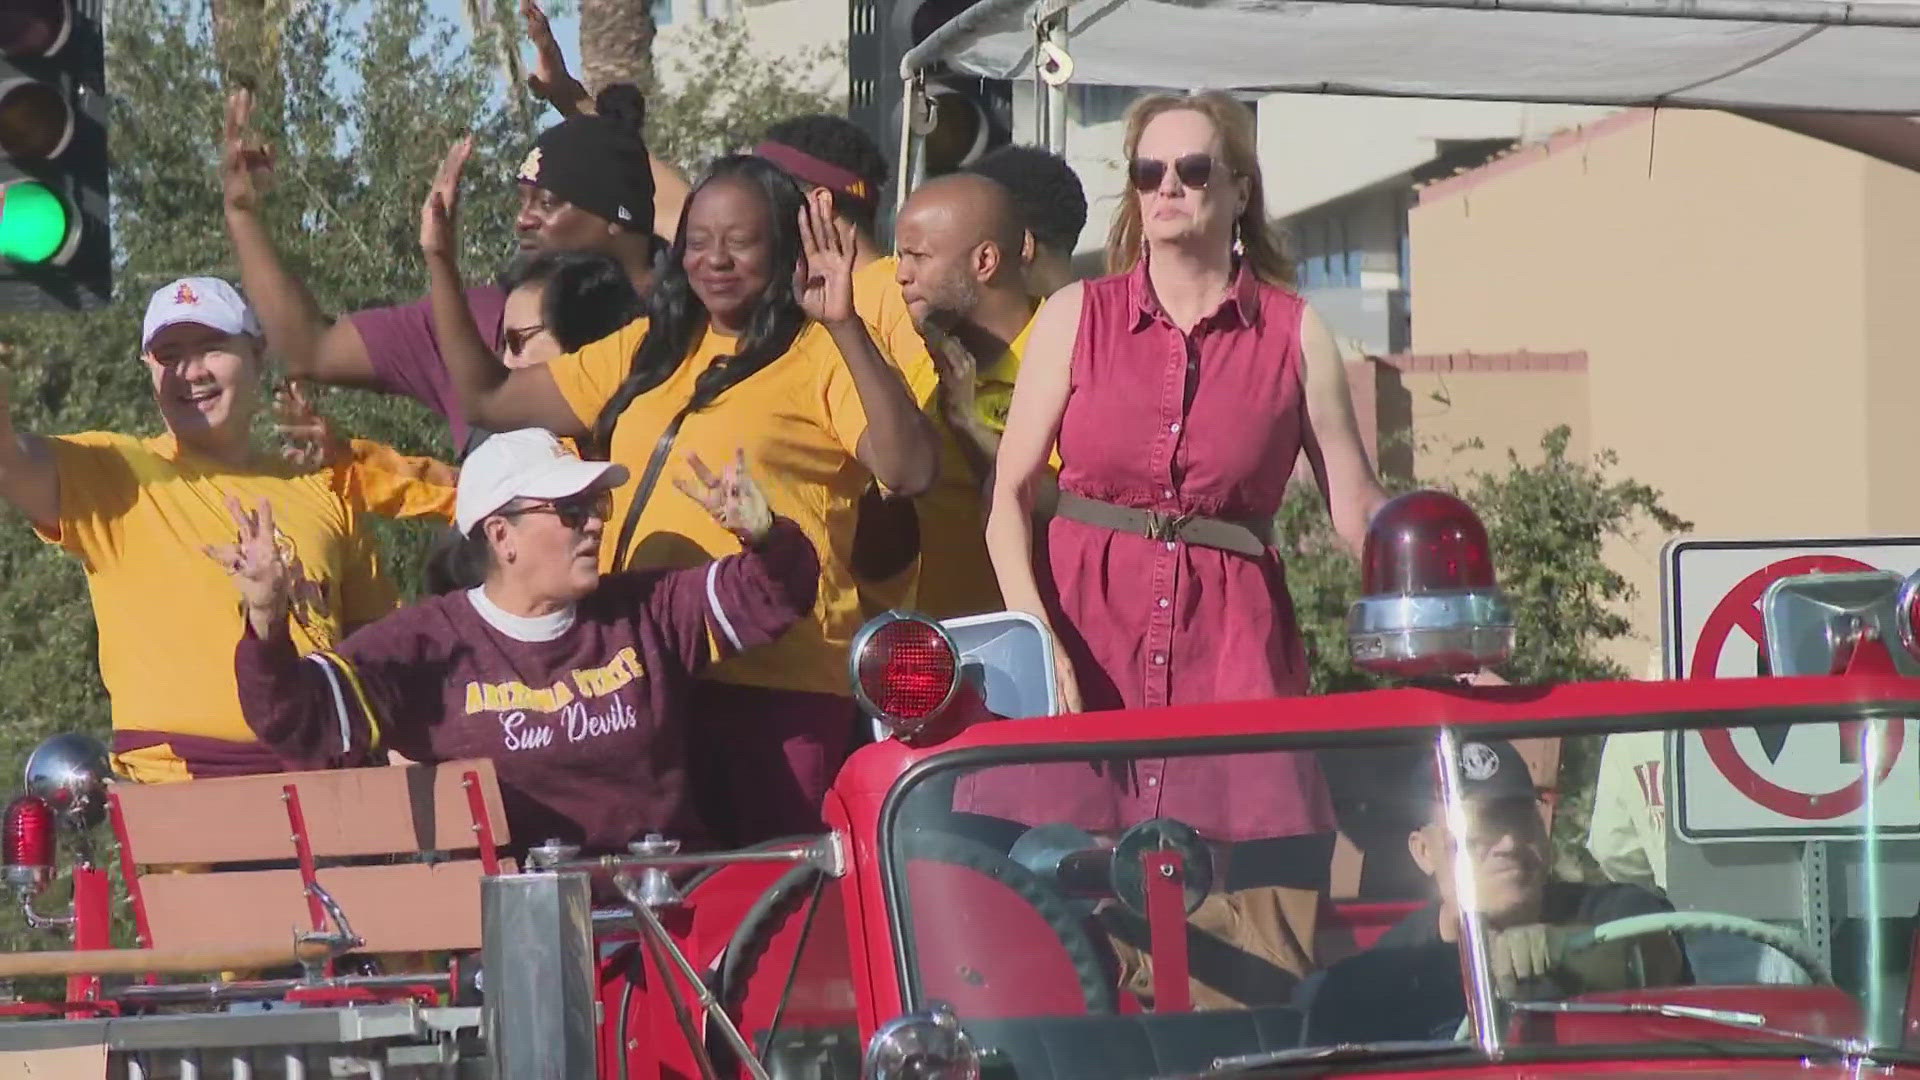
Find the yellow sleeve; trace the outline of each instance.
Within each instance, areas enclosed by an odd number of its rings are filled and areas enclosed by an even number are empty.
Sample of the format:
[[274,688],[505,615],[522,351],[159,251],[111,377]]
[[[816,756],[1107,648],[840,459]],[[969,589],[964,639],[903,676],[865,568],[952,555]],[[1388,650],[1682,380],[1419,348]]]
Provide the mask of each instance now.
[[121,546],[124,516],[140,498],[140,483],[132,456],[144,452],[137,439],[111,433],[92,432],[48,438],[46,442],[53,455],[60,489],[60,516],[55,534],[34,528],[43,541],[61,546],[93,568],[111,560]]
[[859,441],[868,426],[868,419],[856,385],[843,357],[828,332],[814,324],[807,328],[795,345],[796,350],[805,350],[821,375],[821,391],[818,403],[822,424],[837,444],[850,456],[857,456]]
[[580,422],[591,428],[604,405],[612,398],[629,371],[634,353],[647,333],[648,320],[641,317],[612,335],[552,361],[547,365],[561,394]]
[[431,458],[404,455],[386,445],[363,439],[352,439],[350,460],[335,468],[336,489],[356,511],[394,519],[430,518],[447,521],[453,520],[458,470]]

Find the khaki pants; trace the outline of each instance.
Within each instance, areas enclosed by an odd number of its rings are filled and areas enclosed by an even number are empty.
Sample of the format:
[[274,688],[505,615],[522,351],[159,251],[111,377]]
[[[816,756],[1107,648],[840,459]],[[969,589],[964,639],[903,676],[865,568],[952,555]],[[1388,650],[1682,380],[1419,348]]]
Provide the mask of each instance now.
[[[1219,1010],[1288,1003],[1297,981],[1314,969],[1312,949],[1321,895],[1315,890],[1263,887],[1209,895],[1187,921],[1191,995],[1195,1010]],[[1101,914],[1120,962],[1120,986],[1149,1002],[1153,996],[1153,957],[1149,954],[1145,919],[1125,911],[1109,911]]]

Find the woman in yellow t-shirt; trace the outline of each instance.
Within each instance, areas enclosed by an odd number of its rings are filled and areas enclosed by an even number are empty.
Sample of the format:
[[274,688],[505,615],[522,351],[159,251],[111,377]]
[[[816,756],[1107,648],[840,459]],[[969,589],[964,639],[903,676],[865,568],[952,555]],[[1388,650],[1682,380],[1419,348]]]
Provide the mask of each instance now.
[[[449,371],[469,423],[496,430],[540,425],[627,466],[633,479],[618,491],[600,555],[603,569],[688,566],[737,551],[739,541],[677,499],[648,497],[688,474],[688,455],[723,461],[742,448],[775,513],[799,523],[821,555],[822,576],[814,614],[777,641],[712,668],[696,692],[688,758],[697,806],[717,839],[739,844],[821,828],[819,809],[826,786],[855,741],[858,715],[849,695],[845,650],[862,617],[849,566],[857,501],[871,478],[908,497],[930,488],[937,472],[938,436],[854,310],[852,229],[834,220],[828,191],[805,195],[785,173],[757,157],[722,158],[694,188],[648,305],[651,317],[546,365],[509,371],[483,347],[447,351]],[[422,227],[436,304],[456,302],[461,294],[451,223],[461,154],[455,150],[429,196]]]

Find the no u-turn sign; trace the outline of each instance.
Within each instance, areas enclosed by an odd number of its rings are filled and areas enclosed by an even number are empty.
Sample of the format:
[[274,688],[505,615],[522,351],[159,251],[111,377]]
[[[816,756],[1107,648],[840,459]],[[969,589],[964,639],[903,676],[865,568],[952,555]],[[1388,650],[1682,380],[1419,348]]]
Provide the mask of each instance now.
[[[1684,733],[1672,740],[1674,825],[1679,836],[1696,842],[1857,837],[1869,814],[1883,835],[1920,834],[1920,729],[1914,720],[1884,721],[1874,731],[1850,720],[1811,721],[1788,726],[1719,729]],[[1888,570],[1904,575],[1920,568],[1920,537],[1756,541],[1686,540],[1669,543],[1662,558],[1663,656],[1668,678],[1739,678],[1765,674],[1766,645],[1760,599],[1774,581],[1803,574]],[[1870,789],[1866,776],[1871,761],[1875,780]]]

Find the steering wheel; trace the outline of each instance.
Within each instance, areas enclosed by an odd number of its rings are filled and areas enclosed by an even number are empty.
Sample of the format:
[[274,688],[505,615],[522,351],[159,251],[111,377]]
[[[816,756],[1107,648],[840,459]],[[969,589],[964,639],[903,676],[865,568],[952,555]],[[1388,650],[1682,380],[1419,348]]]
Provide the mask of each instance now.
[[[1610,920],[1570,939],[1566,947],[1567,954],[1581,953],[1600,946],[1664,933],[1713,932],[1739,936],[1774,949],[1791,959],[1817,985],[1832,985],[1832,975],[1825,962],[1795,933],[1755,919],[1722,913],[1694,911],[1670,911],[1649,913]],[[1456,1041],[1467,1042],[1471,1033],[1471,1019],[1464,1017],[1455,1035]]]
[[1064,994],[1089,1015],[1111,1015],[1118,1011],[1117,989],[1083,916],[1047,882],[1003,853],[974,840],[945,833],[915,831],[898,834],[898,852],[905,867],[909,895],[924,889],[939,900],[924,900],[926,918],[913,920],[912,945],[929,995],[957,1004],[974,995],[982,995],[981,1008],[1005,1007],[1016,994],[1033,994],[1036,1000]]

